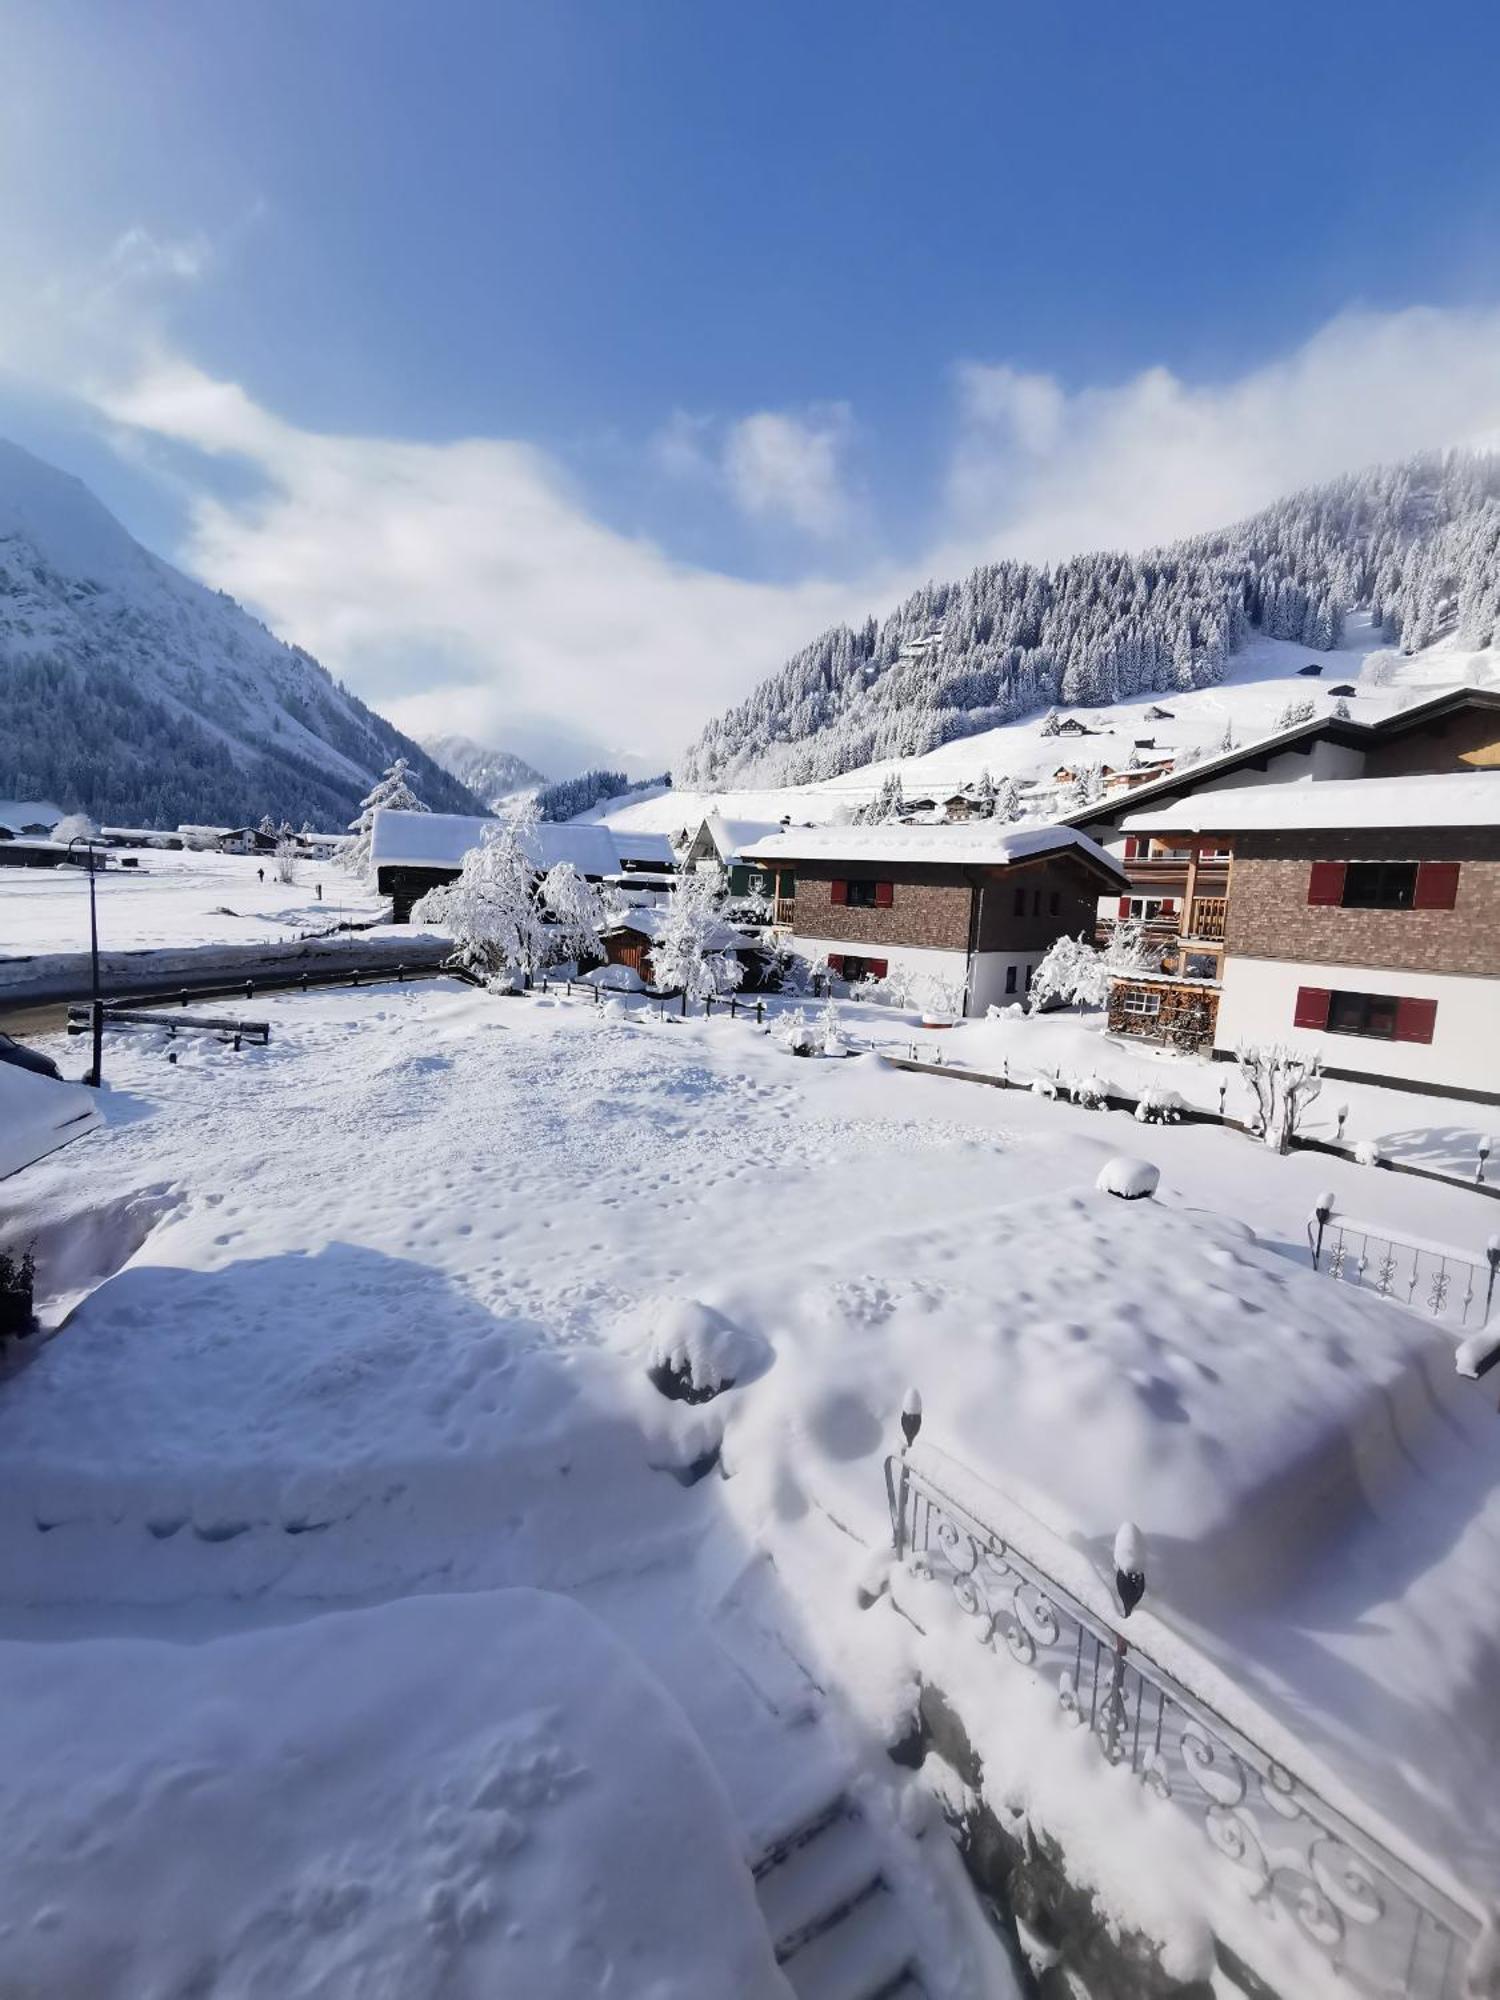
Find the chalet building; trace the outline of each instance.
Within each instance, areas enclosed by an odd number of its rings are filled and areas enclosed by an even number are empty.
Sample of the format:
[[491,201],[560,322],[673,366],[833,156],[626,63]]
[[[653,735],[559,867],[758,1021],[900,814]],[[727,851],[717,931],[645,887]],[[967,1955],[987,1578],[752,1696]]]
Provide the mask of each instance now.
[[[1131,839],[1184,853],[1189,884],[1183,909],[1214,905],[1218,937],[1203,936],[1207,915],[1187,916],[1159,974],[1117,980],[1110,1004],[1110,1026],[1193,1043],[1184,1027],[1204,1020],[1215,1055],[1230,1056],[1239,1043],[1281,1042],[1319,1056],[1328,1075],[1500,1101],[1500,770],[1233,788],[1183,799],[1127,821]],[[1222,879],[1223,897],[1203,897],[1201,884]]]
[[747,863],[744,857],[747,848],[781,831],[786,821],[760,821],[727,818],[715,809],[705,817],[687,847],[683,860],[684,869],[720,867],[726,872],[730,897],[762,896],[770,894],[770,885],[764,871]]
[[[492,818],[398,811],[380,807],[374,814],[371,838],[371,865],[378,893],[391,897],[393,922],[407,923],[413,903],[428,891],[457,879],[467,852],[500,830],[500,822]],[[523,846],[539,876],[560,863],[569,862],[587,879],[598,884],[620,875],[666,873],[676,864],[668,841],[664,835],[629,835],[630,853],[623,854],[612,828],[596,823],[542,823],[523,836]]]
[[774,881],[775,924],[794,951],[812,960],[826,959],[832,973],[847,981],[884,977],[896,967],[962,995],[962,1011],[972,1015],[1025,994],[1036,965],[1056,938],[1090,926],[1100,892],[1125,889],[1124,874],[1092,840],[1066,827],[1019,827],[983,821],[966,826],[883,825],[784,829],[747,851],[746,860],[765,868]]
[[49,838],[54,827],[65,817],[60,808],[47,800],[0,801],[0,840],[23,838]]
[[[1354,778],[1500,769],[1500,696],[1489,690],[1453,690],[1369,724],[1330,717],[1311,719],[1258,741],[1172,770],[1136,787],[1059,816],[1062,824],[1080,829],[1102,845],[1129,877],[1129,905],[1103,899],[1098,910],[1099,933],[1106,936],[1118,914],[1143,918],[1162,944],[1184,936],[1216,943],[1212,929],[1205,933],[1199,925],[1221,917],[1210,905],[1222,891],[1211,865],[1188,884],[1188,841],[1155,840],[1126,831],[1133,816],[1183,799],[1238,787]],[[1198,913],[1190,906],[1193,895],[1206,899],[1210,907]],[[1200,851],[1200,859],[1212,863],[1221,857]]]

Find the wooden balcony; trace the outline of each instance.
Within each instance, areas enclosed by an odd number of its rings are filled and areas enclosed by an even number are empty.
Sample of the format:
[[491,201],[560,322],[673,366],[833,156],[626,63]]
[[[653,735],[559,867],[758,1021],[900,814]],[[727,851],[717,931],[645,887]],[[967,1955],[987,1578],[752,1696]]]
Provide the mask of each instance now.
[[789,929],[793,928],[795,913],[795,899],[777,897],[774,906],[774,923],[776,927]]
[[1209,940],[1222,940],[1225,936],[1225,922],[1228,898],[1211,896],[1195,898],[1192,908],[1190,924],[1184,935]]

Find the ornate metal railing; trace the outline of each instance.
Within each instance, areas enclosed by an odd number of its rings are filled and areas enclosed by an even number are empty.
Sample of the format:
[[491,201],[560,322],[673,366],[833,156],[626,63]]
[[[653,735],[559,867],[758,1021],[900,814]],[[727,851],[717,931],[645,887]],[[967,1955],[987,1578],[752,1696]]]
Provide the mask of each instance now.
[[1455,1329],[1480,1329],[1489,1324],[1500,1264],[1500,1237],[1492,1238],[1485,1253],[1472,1257],[1447,1247],[1374,1230],[1365,1223],[1338,1215],[1325,1197],[1308,1217],[1307,1232],[1313,1267],[1338,1282],[1350,1284],[1409,1307]]
[[1480,1923],[1476,1916],[1408,1866],[1212,1709],[937,1485],[926,1471],[903,1455],[886,1459],[886,1478],[896,1553],[935,1585],[945,1585],[976,1624],[981,1642],[1048,1681],[1066,1718],[1089,1733],[1108,1762],[1127,1766],[1158,1798],[1197,1818],[1210,1845],[1237,1869],[1252,1898],[1284,1911],[1341,1976],[1371,1995],[1458,2000]]

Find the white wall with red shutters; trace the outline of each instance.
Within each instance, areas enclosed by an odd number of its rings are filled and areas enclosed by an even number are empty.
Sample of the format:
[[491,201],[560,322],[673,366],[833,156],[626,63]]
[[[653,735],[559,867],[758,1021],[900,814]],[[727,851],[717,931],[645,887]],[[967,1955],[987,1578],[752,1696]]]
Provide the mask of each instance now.
[[[1500,979],[1232,956],[1226,961],[1215,1033],[1215,1050],[1228,1053],[1239,1043],[1284,1043],[1298,1051],[1321,1056],[1325,1066],[1373,1078],[1458,1089],[1470,1094],[1500,1095]],[[1298,1024],[1299,1011],[1306,1020],[1318,1012],[1309,996],[1335,992],[1383,995],[1436,1004],[1430,1019],[1431,1040],[1352,1035]],[[1430,1024],[1422,1019],[1425,1009],[1408,1009],[1400,1025],[1413,1035]]]

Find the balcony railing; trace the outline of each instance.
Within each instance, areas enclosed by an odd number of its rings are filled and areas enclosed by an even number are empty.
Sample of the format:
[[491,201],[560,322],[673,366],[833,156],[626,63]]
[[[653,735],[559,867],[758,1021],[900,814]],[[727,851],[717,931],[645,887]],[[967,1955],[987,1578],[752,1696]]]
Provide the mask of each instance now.
[[1219,940],[1224,939],[1227,897],[1197,897],[1193,903],[1189,931],[1184,934],[1199,938]]
[[774,922],[777,927],[793,928],[795,913],[795,899],[777,897],[774,906]]
[[1286,1917],[1358,1991],[1385,1999],[1457,2000],[1472,1990],[1465,1975],[1483,1951],[1479,1918],[1402,1860],[1187,1688],[1183,1683],[940,1487],[926,1470],[904,1455],[885,1462],[895,1554],[932,1588],[945,1588],[973,1622],[974,1636],[1000,1662],[1012,1662],[1049,1684],[1067,1721],[1088,1734],[1107,1763],[1125,1766],[1155,1797],[1196,1819],[1205,1840],[1240,1876],[1253,1901]]

